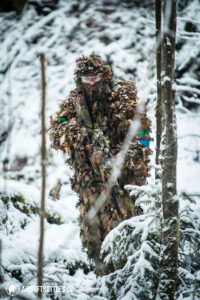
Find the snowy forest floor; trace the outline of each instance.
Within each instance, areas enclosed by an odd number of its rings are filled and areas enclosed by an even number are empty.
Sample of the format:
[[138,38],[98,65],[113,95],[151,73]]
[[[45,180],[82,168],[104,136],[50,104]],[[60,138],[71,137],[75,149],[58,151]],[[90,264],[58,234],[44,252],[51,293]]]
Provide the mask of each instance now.
[[[37,212],[40,204],[41,184],[40,156],[41,138],[40,120],[41,94],[40,67],[38,55],[41,51],[45,53],[47,80],[47,117],[58,110],[58,105],[75,86],[73,79],[76,58],[82,54],[87,55],[94,51],[110,64],[115,77],[122,77],[128,80],[135,79],[140,100],[148,103],[148,114],[152,121],[152,136],[154,140],[150,145],[154,153],[151,159],[153,165],[155,155],[155,121],[154,112],[156,96],[155,59],[155,25],[153,7],[151,3],[147,8],[116,1],[104,2],[99,0],[89,5],[87,1],[68,1],[60,0],[55,10],[46,15],[38,15],[33,6],[26,6],[21,20],[15,20],[15,13],[0,13],[0,88],[1,92],[0,105],[0,135],[11,126],[9,138],[0,145],[1,168],[5,159],[9,159],[6,172],[0,173],[0,195],[5,199],[0,201],[1,218],[0,227],[0,237],[2,244],[2,251],[1,255],[4,281],[2,288],[8,283],[15,282],[21,285],[36,285],[38,244],[39,238],[39,217]],[[72,172],[65,164],[65,159],[61,154],[50,148],[50,142],[48,138],[47,189],[47,197],[46,202],[47,218],[45,222],[45,265],[44,270],[45,282],[67,287],[69,295],[62,299],[90,299],[87,292],[96,279],[86,253],[82,251],[79,234],[78,213],[76,207],[77,195],[71,190],[69,179]],[[198,0],[194,0],[178,12],[177,49],[176,57],[177,81],[177,118],[178,140],[178,191],[193,195],[200,194],[199,182],[200,166],[200,133],[199,86],[198,75],[200,71],[195,67],[200,60],[200,21],[199,23],[200,11]],[[60,179],[62,184],[59,200],[52,199],[50,192]],[[195,24],[192,32],[186,28],[186,24]],[[200,203],[194,207],[200,213]],[[152,167],[152,176],[151,181],[155,173]],[[50,299],[47,294],[45,299]]]

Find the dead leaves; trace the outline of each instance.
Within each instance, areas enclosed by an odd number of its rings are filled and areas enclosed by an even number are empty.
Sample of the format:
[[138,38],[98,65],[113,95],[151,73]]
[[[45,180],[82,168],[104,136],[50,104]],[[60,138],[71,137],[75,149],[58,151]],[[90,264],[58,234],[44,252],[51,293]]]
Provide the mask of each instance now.
[[[105,185],[109,178],[112,170],[112,163],[107,167],[107,162],[112,160],[112,158],[117,156],[119,152],[124,139],[128,131],[131,122],[134,118],[138,99],[137,98],[134,82],[128,82],[124,80],[119,80],[114,83],[113,89],[105,103],[106,107],[102,106],[101,111],[97,102],[92,103],[92,115],[99,117],[94,124],[94,128],[87,128],[81,125],[80,118],[85,118],[87,115],[83,110],[85,103],[82,95],[78,95],[77,90],[72,91],[67,100],[62,102],[60,112],[50,119],[51,121],[50,133],[52,142],[52,147],[67,152],[69,156],[66,162],[74,169],[74,175],[71,179],[72,187],[79,195],[80,199],[79,203],[80,211],[81,230],[83,238],[84,245],[88,247],[91,239],[91,231],[86,224],[86,215],[101,193],[105,193]],[[116,195],[118,199],[121,212],[125,219],[134,215],[134,203],[132,198],[127,195],[123,188],[125,184],[133,184],[142,185],[146,183],[146,178],[149,174],[149,156],[151,152],[150,148],[144,147],[137,139],[132,142],[126,157],[116,189]],[[111,229],[115,227],[121,221],[114,207],[112,199],[108,199],[101,209],[98,216],[99,227],[102,235],[100,239],[103,239]],[[150,130],[150,121],[145,114],[142,117],[142,123],[141,127]],[[61,123],[57,121],[57,118],[65,117],[68,121]]]
[[63,145],[66,141],[66,134],[65,134],[61,136],[60,141],[60,145],[63,146],[65,145]]

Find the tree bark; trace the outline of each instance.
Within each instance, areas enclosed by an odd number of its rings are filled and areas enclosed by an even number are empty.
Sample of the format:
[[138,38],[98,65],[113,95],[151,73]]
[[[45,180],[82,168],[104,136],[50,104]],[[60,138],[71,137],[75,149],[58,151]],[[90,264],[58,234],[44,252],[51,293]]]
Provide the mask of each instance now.
[[176,288],[177,266],[178,256],[179,230],[178,201],[176,186],[177,145],[176,127],[175,106],[175,93],[173,89],[174,71],[175,46],[176,24],[176,0],[164,0],[164,26],[163,41],[162,64],[162,94],[163,116],[164,116],[162,140],[163,145],[162,160],[162,195],[163,217],[164,226],[162,234],[162,245],[163,243],[161,262],[161,271],[159,287],[159,294],[161,299],[170,300],[174,299],[174,296]]
[[[155,113],[156,119],[156,164],[159,165],[160,146],[161,142],[162,126],[162,113],[161,92],[161,47],[162,43],[161,32],[161,9],[162,5],[161,0],[155,0],[155,7],[156,27],[156,61],[157,81],[157,94],[156,111],[156,115]],[[159,176],[157,169],[156,170],[155,176],[157,180]]]
[[[38,287],[42,286],[43,282],[43,259],[44,237],[44,227],[45,207],[45,203],[46,181],[46,134],[45,117],[46,95],[46,91],[45,70],[45,58],[43,54],[41,54],[40,57],[41,68],[42,86],[42,101],[41,118],[42,116],[41,123],[42,140],[41,153],[41,158],[42,180],[42,185],[41,198],[40,219],[40,240],[39,244],[38,261]],[[38,288],[38,297],[42,299],[42,292],[41,288]]]

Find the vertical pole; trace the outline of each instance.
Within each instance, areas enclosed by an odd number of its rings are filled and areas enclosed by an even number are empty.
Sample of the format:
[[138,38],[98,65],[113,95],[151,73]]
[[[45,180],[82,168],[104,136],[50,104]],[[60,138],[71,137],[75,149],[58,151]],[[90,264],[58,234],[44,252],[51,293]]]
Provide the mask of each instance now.
[[41,132],[42,136],[41,157],[41,161],[42,183],[41,198],[40,219],[40,239],[39,243],[38,262],[38,297],[42,299],[42,290],[40,287],[43,283],[43,259],[44,237],[44,228],[45,206],[45,201],[46,179],[46,136],[45,117],[46,95],[46,90],[45,69],[45,58],[43,54],[40,55],[41,71],[42,95],[41,120]]

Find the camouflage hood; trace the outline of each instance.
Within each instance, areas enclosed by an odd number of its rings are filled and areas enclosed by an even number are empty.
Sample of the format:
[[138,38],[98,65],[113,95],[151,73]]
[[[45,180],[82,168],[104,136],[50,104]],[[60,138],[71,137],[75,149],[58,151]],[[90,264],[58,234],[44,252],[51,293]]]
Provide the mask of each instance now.
[[103,81],[106,82],[110,82],[112,79],[112,74],[110,66],[102,61],[100,56],[95,54],[92,54],[88,57],[83,56],[78,58],[77,57],[76,64],[77,62],[77,67],[74,74],[76,82],[79,82],[82,76],[90,74],[94,74],[95,75],[100,73],[103,74]]

